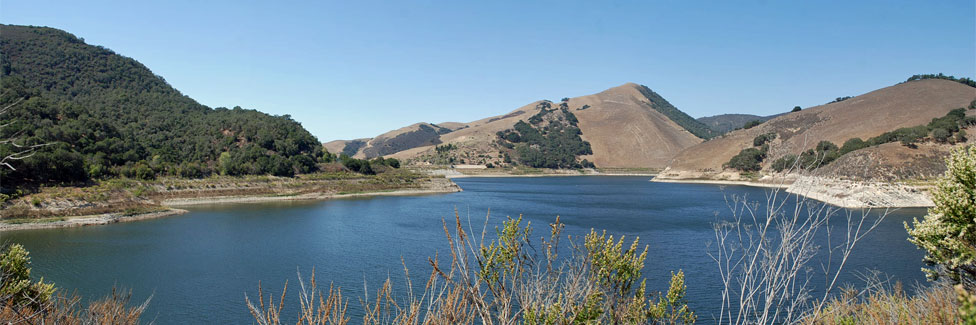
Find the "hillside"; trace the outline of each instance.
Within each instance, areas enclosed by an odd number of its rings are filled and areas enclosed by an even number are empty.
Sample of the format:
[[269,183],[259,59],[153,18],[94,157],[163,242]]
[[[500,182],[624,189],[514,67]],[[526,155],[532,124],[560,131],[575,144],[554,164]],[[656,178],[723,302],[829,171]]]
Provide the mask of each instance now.
[[[716,134],[705,125],[677,109],[656,93],[644,86],[628,83],[596,94],[572,98],[564,102],[536,101],[503,115],[495,116],[467,123],[441,123],[437,125],[454,131],[437,134],[435,145],[432,134],[428,139],[432,143],[398,151],[390,156],[416,164],[491,164],[495,166],[519,165],[515,144],[500,142],[500,132],[514,131],[518,122],[529,122],[530,118],[547,110],[554,112],[563,119],[570,118],[563,110],[577,120],[576,125],[560,123],[560,127],[578,127],[580,142],[561,136],[561,151],[573,151],[584,142],[589,144],[592,154],[578,154],[575,159],[581,164],[583,160],[594,163],[598,167],[618,167],[663,168],[680,151]],[[421,134],[417,124],[368,140],[370,144],[357,151],[358,155],[366,156],[369,148],[377,145],[376,139],[382,138],[386,139],[408,133]],[[332,141],[325,146],[331,152],[340,147],[348,148],[350,141]],[[540,130],[546,131],[543,125]]]
[[[317,139],[287,115],[274,116],[238,107],[211,109],[182,94],[139,62],[99,46],[90,45],[71,34],[54,28],[0,25],[1,76],[3,92],[0,96],[0,106],[13,105],[3,120],[14,124],[2,130],[4,139],[16,135],[20,144],[50,144],[28,159],[14,162],[15,172],[2,168],[3,186],[7,189],[23,185],[74,183],[120,175],[148,179],[161,175],[200,177],[213,173],[230,174],[272,174],[286,176],[313,170],[322,151]],[[13,149],[5,145],[0,151],[9,152]]]
[[331,141],[323,145],[330,152],[342,153],[357,158],[373,158],[393,154],[411,148],[441,144],[440,136],[464,127],[464,124],[447,122],[441,124],[419,123],[384,133],[373,138],[367,138],[351,140],[343,140]]
[[781,115],[781,114],[766,116],[762,116],[747,114],[719,114],[721,115],[709,116],[696,119],[707,126],[718,134],[724,134],[736,129],[741,128],[747,123],[753,121],[766,121]]
[[[739,172],[722,167],[744,149],[756,147],[756,140],[759,135],[775,134],[774,139],[768,142],[768,154],[760,168],[770,170],[770,162],[789,154],[796,155],[813,148],[821,141],[828,141],[838,146],[853,138],[867,139],[901,128],[908,128],[930,123],[935,118],[941,118],[954,109],[968,106],[976,97],[976,89],[960,82],[937,79],[925,79],[902,83],[838,102],[834,102],[777,117],[753,128],[733,131],[723,136],[686,149],[675,157],[674,162],[658,177],[662,179],[706,178],[736,178]],[[871,149],[883,154],[888,151],[882,149]]]

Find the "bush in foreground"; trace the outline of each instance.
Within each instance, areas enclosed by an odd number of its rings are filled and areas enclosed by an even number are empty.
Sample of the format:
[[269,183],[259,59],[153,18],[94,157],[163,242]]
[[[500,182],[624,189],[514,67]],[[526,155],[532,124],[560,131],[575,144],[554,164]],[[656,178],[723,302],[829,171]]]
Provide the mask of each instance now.
[[956,150],[947,160],[947,172],[937,181],[936,189],[932,194],[934,205],[922,221],[915,219],[911,228],[906,221],[905,226],[911,236],[911,242],[928,252],[924,260],[937,266],[933,269],[925,269],[929,276],[935,279],[945,274],[955,281],[960,282],[971,292],[976,291],[976,219],[976,168],[976,145]]
[[5,324],[139,324],[139,319],[152,297],[139,306],[129,307],[131,299],[131,291],[118,290],[114,288],[109,296],[91,303],[85,308],[80,307],[81,298],[76,295],[67,295],[62,292],[57,292],[53,284],[43,282],[43,278],[35,282],[30,279],[31,270],[29,254],[20,244],[9,244],[0,249],[0,323]]

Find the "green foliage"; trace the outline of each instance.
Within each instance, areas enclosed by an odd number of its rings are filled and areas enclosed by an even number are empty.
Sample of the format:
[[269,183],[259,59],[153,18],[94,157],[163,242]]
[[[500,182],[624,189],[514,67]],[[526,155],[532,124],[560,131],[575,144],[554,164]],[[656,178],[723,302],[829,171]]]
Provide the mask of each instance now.
[[874,146],[886,143],[899,141],[906,145],[914,143],[927,136],[929,132],[928,126],[922,125],[918,125],[920,126],[900,128],[894,131],[886,132],[876,137],[871,138],[867,141],[869,145]]
[[869,146],[869,144],[860,138],[851,138],[844,142],[840,150],[840,154],[841,156],[847,153],[857,150],[865,148]]
[[642,84],[638,89],[641,93],[651,101],[651,107],[661,113],[680,126],[699,138],[708,139],[721,135],[710,128],[705,124],[679,110],[658,94]]
[[[513,149],[520,163],[535,168],[583,168],[582,164],[577,161],[577,156],[582,155],[593,154],[589,143],[582,140],[580,130],[576,125],[578,121],[575,116],[567,109],[549,110],[542,108],[539,113],[530,118],[529,121],[538,120],[533,124],[520,121],[514,125],[514,129],[497,132],[499,142],[503,147]],[[557,110],[560,114],[552,115],[548,124],[542,124],[549,114],[554,114]],[[505,162],[509,162],[510,158],[506,155]]]
[[742,128],[745,129],[749,129],[759,125],[763,123],[763,121],[761,120],[751,120],[753,121],[746,122],[743,126]]
[[951,132],[945,129],[941,128],[936,128],[932,130],[932,135],[933,139],[940,143],[946,143],[949,139],[951,135]]
[[852,96],[844,96],[842,97],[838,97],[834,100],[827,104],[833,103],[837,103],[840,102],[853,98]]
[[976,81],[968,78],[964,78],[958,79],[953,76],[945,75],[941,73],[936,74],[928,74],[914,75],[907,79],[906,82],[928,79],[940,79],[953,81],[958,82],[971,87],[976,87]]
[[371,165],[369,161],[360,159],[356,159],[348,156],[344,154],[340,154],[340,160],[342,165],[351,171],[362,174],[367,175],[372,175],[376,174]]
[[807,150],[800,155],[798,159],[798,167],[804,169],[815,169],[826,165],[840,157],[840,150],[834,143],[827,141],[820,141],[814,149]]
[[771,132],[771,133],[762,134],[754,138],[753,144],[755,147],[759,147],[773,140],[777,137],[776,133]]
[[968,109],[972,110],[975,109],[976,109],[976,99],[975,99],[969,104]]
[[331,163],[337,161],[338,158],[336,154],[331,153],[327,150],[323,149],[322,154],[319,158],[319,162],[326,163]]
[[[960,281],[971,291],[976,290],[976,218],[976,146],[968,146],[954,151],[946,161],[948,170],[938,181],[932,196],[934,204],[922,221],[914,219],[912,228],[905,223],[910,235],[910,241],[927,252],[925,260],[938,266],[955,281]],[[941,273],[937,270],[925,269],[931,277],[937,277]]]
[[40,310],[42,305],[49,301],[55,289],[53,284],[45,283],[42,278],[36,282],[32,281],[30,277],[31,270],[29,253],[19,244],[12,244],[4,246],[0,253],[0,299],[0,304],[17,308],[27,307],[36,310]]
[[799,106],[795,106],[791,111],[792,112],[798,112],[802,110],[803,109]]
[[[146,167],[135,171],[139,178],[150,179],[157,176],[145,174],[148,168],[155,174],[181,176],[182,165],[192,163],[202,171],[183,173],[194,176],[227,171],[245,174],[264,173],[291,174],[277,162],[290,162],[294,156],[306,156],[314,162],[321,153],[321,146],[317,139],[288,116],[271,116],[254,110],[217,108],[211,109],[182,94],[138,62],[101,47],[88,45],[71,34],[51,28],[0,25],[0,50],[4,55],[0,78],[0,106],[14,105],[2,122],[11,124],[0,131],[2,138],[18,134],[22,144],[53,143],[33,156],[16,164],[17,171],[3,171],[4,186],[21,186],[35,184],[77,183],[93,178],[111,177],[139,163]],[[231,155],[228,167],[216,161],[225,151]],[[302,170],[309,170],[308,159],[296,159]],[[12,150],[7,146],[0,145],[0,152]],[[268,161],[257,161],[260,156],[268,156]],[[250,153],[254,149],[260,150],[261,155]],[[212,172],[209,166],[218,166]]]
[[777,172],[782,172],[782,171],[791,169],[797,161],[798,156],[792,154],[788,154],[775,160],[771,165],[771,168]]
[[747,148],[742,150],[736,155],[730,159],[730,161],[723,165],[726,168],[732,168],[744,171],[759,171],[761,168],[761,164],[767,154],[762,150],[755,148]]
[[447,144],[445,145],[439,145],[435,147],[435,151],[438,153],[446,153],[457,149],[457,146],[453,144]]

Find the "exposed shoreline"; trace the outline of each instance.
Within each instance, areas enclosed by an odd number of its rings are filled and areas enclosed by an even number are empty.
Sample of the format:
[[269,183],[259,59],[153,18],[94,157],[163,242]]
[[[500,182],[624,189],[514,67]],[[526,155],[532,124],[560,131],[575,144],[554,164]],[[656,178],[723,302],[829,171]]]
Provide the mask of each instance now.
[[735,181],[731,180],[697,179],[667,179],[653,178],[651,182],[727,185],[737,185],[766,188],[785,189],[787,193],[794,194],[835,206],[849,209],[870,208],[922,208],[934,206],[927,193],[927,187],[893,183],[856,181],[810,176],[801,176],[795,179],[779,179],[775,182]]
[[737,185],[767,188],[777,188],[784,189],[789,188],[792,184],[792,182],[763,182],[743,181],[721,180],[699,179],[661,179],[656,177],[650,182],[669,183],[678,183],[699,184],[722,185]]
[[657,176],[658,173],[651,171],[640,170],[632,172],[624,171],[601,171],[589,169],[580,170],[544,169],[534,169],[533,172],[526,172],[514,170],[498,169],[497,171],[490,169],[463,169],[442,168],[438,169],[427,169],[421,171],[430,175],[441,176],[448,178],[482,178],[505,177],[552,177],[575,176],[635,176],[650,177]]
[[183,214],[189,211],[173,207],[183,207],[199,205],[239,204],[289,201],[316,201],[347,198],[381,196],[401,196],[454,193],[463,191],[458,185],[446,178],[433,178],[421,188],[416,187],[393,189],[366,190],[358,192],[327,192],[319,191],[296,194],[283,193],[275,194],[262,193],[258,194],[201,196],[186,198],[166,198],[155,200],[157,205],[150,205],[150,209],[156,208],[152,211],[141,213],[114,212],[99,214],[92,214],[76,216],[57,216],[34,219],[17,219],[6,221],[0,221],[0,232],[19,230],[77,227],[144,220]]
[[525,178],[542,177],[566,177],[589,176],[631,176],[652,177],[658,175],[649,173],[645,174],[593,174],[481,174],[473,175],[469,174],[455,175],[445,175],[445,177],[450,179],[457,178],[508,178],[521,177]]
[[46,221],[16,223],[0,222],[0,232],[8,231],[61,228],[111,224],[114,223],[127,222],[152,219],[176,215],[180,215],[188,212],[187,210],[172,208],[165,208],[164,210],[128,215],[124,213],[111,213],[70,217],[64,217],[56,221]]
[[258,203],[290,201],[317,201],[348,198],[380,196],[402,196],[436,194],[443,194],[461,192],[461,188],[455,185],[453,189],[407,189],[340,194],[320,193],[311,193],[289,196],[254,195],[209,197],[168,199],[159,202],[165,206],[175,206],[182,207],[198,205],[233,204]]

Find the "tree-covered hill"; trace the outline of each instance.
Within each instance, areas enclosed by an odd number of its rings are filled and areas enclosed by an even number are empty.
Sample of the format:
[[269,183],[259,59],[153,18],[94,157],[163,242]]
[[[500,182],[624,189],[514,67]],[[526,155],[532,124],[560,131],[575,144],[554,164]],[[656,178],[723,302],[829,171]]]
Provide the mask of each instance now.
[[[7,189],[26,184],[52,184],[82,182],[90,179],[118,176],[149,178],[162,174],[190,177],[201,177],[211,173],[291,175],[314,170],[322,152],[319,141],[288,115],[274,116],[238,107],[211,109],[182,94],[137,61],[123,56],[103,47],[86,44],[83,39],[54,28],[0,25],[0,107],[11,107],[7,113],[0,116],[1,123],[13,123],[0,130],[1,139],[15,138],[17,144],[50,143],[29,158],[12,162],[15,172],[5,168],[0,175],[0,185]],[[12,152],[15,148],[8,144],[0,147],[0,154]]]

